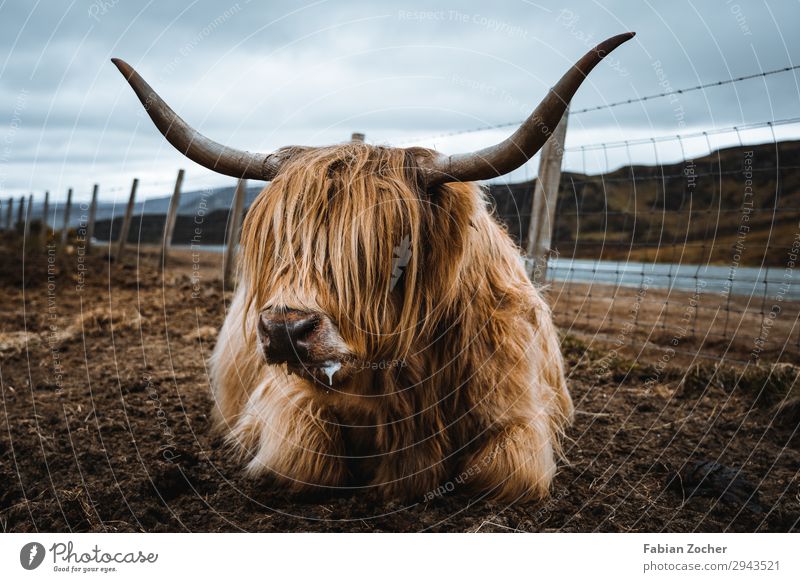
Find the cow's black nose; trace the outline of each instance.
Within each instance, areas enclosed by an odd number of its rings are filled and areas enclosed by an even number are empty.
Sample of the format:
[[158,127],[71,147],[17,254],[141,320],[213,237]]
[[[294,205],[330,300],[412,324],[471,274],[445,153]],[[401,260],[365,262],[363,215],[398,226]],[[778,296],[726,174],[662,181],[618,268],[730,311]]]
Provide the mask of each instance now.
[[292,309],[272,308],[261,312],[258,325],[258,334],[264,348],[265,355],[268,361],[276,363],[288,362],[301,363],[310,359],[310,351],[314,333],[319,328],[320,318],[318,314]]

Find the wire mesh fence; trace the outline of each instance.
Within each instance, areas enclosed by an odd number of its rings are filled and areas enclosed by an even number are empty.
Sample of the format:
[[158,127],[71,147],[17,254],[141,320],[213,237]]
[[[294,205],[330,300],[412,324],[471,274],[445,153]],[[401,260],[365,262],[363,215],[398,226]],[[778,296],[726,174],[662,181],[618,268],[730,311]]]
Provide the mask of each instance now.
[[[800,354],[800,283],[796,271],[800,242],[800,142],[789,139],[800,126],[800,116],[720,128],[563,148],[563,159],[544,286],[558,324],[567,331],[616,350],[666,352],[670,357],[737,362],[796,361]],[[223,250],[232,217],[235,186],[211,187],[187,177],[169,236],[173,245]],[[136,245],[159,244],[164,236],[170,197],[150,198],[154,193],[165,194],[175,181],[167,177],[140,182],[141,197],[134,202],[127,243]],[[536,183],[532,180],[514,184],[488,184],[487,189],[494,211],[521,248],[526,249]],[[24,198],[3,200],[4,229],[23,230],[28,221],[42,220],[54,231],[62,228],[66,205],[54,198],[48,206]],[[93,234],[99,241],[116,242],[124,226],[128,186],[101,187]],[[795,71],[799,66],[790,66],[572,111],[570,117],[637,103],[641,106],[658,99]],[[78,229],[90,212],[86,192],[77,191],[69,226]],[[425,140],[517,125],[516,121],[441,134]],[[244,194],[244,212],[263,186],[253,183]]]
[[[800,204],[797,180],[800,142],[774,140],[756,145],[741,145],[716,150],[709,144],[706,155],[668,164],[636,165],[631,161],[615,170],[607,164],[602,172],[590,176],[587,171],[561,174],[551,255],[548,263],[546,289],[560,327],[604,344],[610,343],[640,356],[642,350],[658,350],[668,355],[736,362],[795,361],[800,353],[800,286],[795,279],[800,245]],[[497,214],[524,248],[530,215],[518,210],[528,207],[533,185],[516,185],[492,192]],[[611,149],[629,150],[631,141],[580,147],[581,155],[592,149],[607,161]],[[680,147],[686,136],[670,138]],[[730,128],[726,131],[739,134],[740,128]]]
[[[755,145],[742,144],[740,127],[725,130],[738,136],[739,145],[715,150],[709,140],[706,154],[674,162],[637,166],[629,155],[634,141],[584,146],[566,151],[578,152],[583,162],[580,170],[561,174],[551,251],[544,288],[560,328],[596,343],[630,351],[655,350],[693,359],[738,362],[796,360],[800,354],[800,290],[795,269],[800,251],[800,142],[777,140]],[[191,179],[186,183],[174,227],[172,245],[223,249],[230,220],[234,188],[193,187]],[[511,185],[489,184],[488,191],[495,213],[523,249],[529,228],[535,181]],[[127,241],[135,245],[158,244],[163,236],[168,198],[136,201]],[[126,209],[123,201],[101,202],[93,235],[100,241],[117,241]],[[20,207],[26,204],[15,199],[0,213],[41,220],[43,209],[35,204],[29,215]],[[53,202],[46,222],[56,231],[63,220],[64,205]],[[590,153],[605,161],[601,172],[592,174],[586,161]],[[625,152],[627,163],[615,168],[609,161],[614,150]],[[88,214],[88,204],[75,202],[72,221]],[[245,207],[250,205],[262,186],[255,183],[247,190]],[[170,181],[141,184],[148,191],[168,188]],[[687,136],[675,136],[669,139],[682,149]],[[659,158],[655,138],[648,141]],[[21,232],[24,219],[15,224]]]

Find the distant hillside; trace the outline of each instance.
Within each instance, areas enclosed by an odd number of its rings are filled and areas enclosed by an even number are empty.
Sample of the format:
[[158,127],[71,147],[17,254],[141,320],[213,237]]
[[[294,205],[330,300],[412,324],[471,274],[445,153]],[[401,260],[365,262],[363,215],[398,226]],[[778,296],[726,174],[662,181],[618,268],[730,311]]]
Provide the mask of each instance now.
[[[723,149],[695,160],[660,166],[627,166],[606,174],[589,176],[575,173],[564,173],[561,180],[553,245],[560,257],[642,260],[668,262],[729,264],[736,259],[742,265],[785,265],[787,252],[800,228],[800,141],[783,142]],[[224,239],[224,229],[234,187],[183,193],[175,234],[175,244],[188,244],[193,232],[193,216],[205,214],[203,243],[220,244]],[[493,210],[522,247],[528,227],[534,181],[510,185],[491,185],[488,191]],[[147,200],[137,205],[137,219],[131,227],[131,241],[160,242],[169,197]],[[113,209],[118,230],[123,206],[117,204],[116,209],[103,204],[98,212],[97,238],[108,238]],[[247,189],[246,208],[255,199],[261,186]],[[752,196],[744,195],[748,179],[752,181]]]
[[[606,174],[590,176],[573,173],[563,173],[560,185],[553,246],[562,257],[646,260],[669,262],[730,264],[738,255],[739,264],[784,266],[794,237],[800,233],[800,141],[788,141],[752,146],[727,148],[695,160],[661,166],[627,166]],[[489,189],[495,212],[520,244],[528,229],[531,198],[536,181],[506,186],[494,186]],[[746,196],[747,180],[752,180],[752,195]]]

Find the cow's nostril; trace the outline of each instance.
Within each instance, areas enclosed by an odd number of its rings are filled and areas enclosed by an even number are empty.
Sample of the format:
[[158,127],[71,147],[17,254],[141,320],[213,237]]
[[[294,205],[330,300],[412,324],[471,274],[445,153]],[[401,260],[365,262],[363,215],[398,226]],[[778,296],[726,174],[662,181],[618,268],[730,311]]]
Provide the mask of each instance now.
[[291,328],[289,334],[294,343],[306,342],[316,329],[319,323],[319,318],[313,314],[312,316],[298,320],[289,325]]
[[320,316],[316,314],[298,310],[286,309],[270,309],[261,313],[257,328],[268,359],[280,362],[285,361],[304,361],[308,359],[311,348],[312,338],[320,323]]

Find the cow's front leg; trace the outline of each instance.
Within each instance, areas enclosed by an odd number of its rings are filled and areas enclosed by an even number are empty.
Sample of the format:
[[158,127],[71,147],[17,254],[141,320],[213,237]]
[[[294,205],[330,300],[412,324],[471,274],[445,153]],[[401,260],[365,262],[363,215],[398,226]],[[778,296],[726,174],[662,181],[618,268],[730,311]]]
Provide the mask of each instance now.
[[330,409],[319,404],[300,387],[294,386],[286,377],[280,382],[265,382],[256,389],[247,401],[242,414],[233,428],[231,438],[247,457],[252,457],[247,466],[247,473],[252,476],[269,476],[278,482],[284,490],[296,493],[320,492],[324,488],[339,487],[347,484],[348,477],[344,459],[344,446],[338,423]]
[[509,424],[501,428],[492,428],[487,431],[485,437],[477,439],[483,442],[475,452],[468,456],[461,468],[459,479],[471,491],[487,493],[490,497],[506,501],[524,501],[546,497],[556,471],[556,442],[548,422],[543,419],[538,422],[534,420],[524,423]]
[[371,484],[384,498],[396,498],[406,500],[421,500],[438,488],[446,477],[445,455],[440,442],[433,437],[415,442],[410,440],[382,454]]

